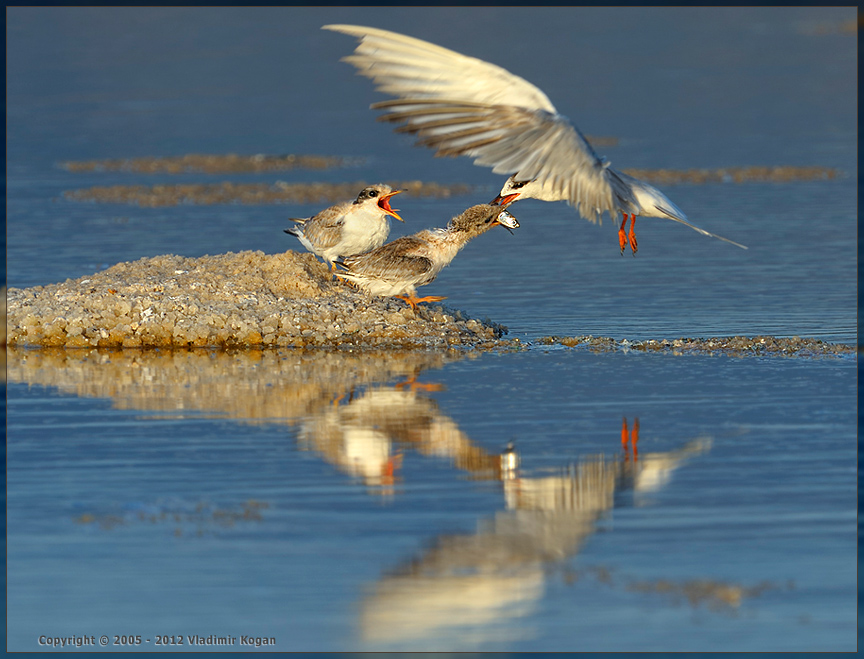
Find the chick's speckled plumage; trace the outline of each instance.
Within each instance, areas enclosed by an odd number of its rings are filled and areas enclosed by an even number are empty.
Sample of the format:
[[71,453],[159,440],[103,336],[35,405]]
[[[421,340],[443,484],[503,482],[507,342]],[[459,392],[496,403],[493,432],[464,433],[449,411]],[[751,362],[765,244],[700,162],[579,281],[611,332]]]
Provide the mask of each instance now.
[[353,282],[372,295],[389,296],[406,295],[414,297],[417,287],[431,283],[442,270],[470,240],[499,224],[509,228],[518,228],[518,222],[501,206],[482,204],[471,207],[452,219],[446,228],[425,230],[413,235],[399,238],[368,253],[344,259],[340,262],[346,270],[337,274]]
[[386,240],[390,232],[389,216],[401,220],[400,216],[389,206],[389,198],[401,191],[393,191],[388,185],[378,184],[363,189],[354,201],[343,202],[330,207],[309,218],[292,220],[299,225],[284,231],[297,237],[306,249],[332,264],[337,258],[366,252],[381,246]]

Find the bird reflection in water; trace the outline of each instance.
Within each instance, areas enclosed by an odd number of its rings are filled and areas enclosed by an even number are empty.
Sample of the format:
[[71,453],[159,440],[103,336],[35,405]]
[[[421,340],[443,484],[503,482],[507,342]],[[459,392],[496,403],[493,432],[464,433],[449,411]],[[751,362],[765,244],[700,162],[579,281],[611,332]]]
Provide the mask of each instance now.
[[474,479],[497,480],[503,485],[504,509],[479,523],[475,534],[440,535],[425,551],[371,584],[360,604],[359,626],[363,642],[370,647],[398,648],[400,643],[410,643],[411,648],[447,649],[447,643],[462,647],[469,635],[472,644],[506,641],[532,635],[530,630],[511,623],[529,615],[542,598],[550,566],[561,565],[576,554],[595,530],[596,522],[616,505],[616,493],[631,491],[637,506],[640,496],[660,489],[687,459],[710,449],[711,439],[699,437],[670,452],[639,453],[639,420],[622,420],[620,454],[588,456],[549,475],[527,472],[522,468],[516,442],[510,442],[501,453],[490,452],[475,444],[426,392],[441,390],[439,385],[418,383],[415,376],[396,386],[375,385],[358,394],[337,398],[323,413],[308,417],[299,427],[300,446],[315,452],[340,470],[362,480],[372,493],[392,496],[404,452],[411,450],[428,457],[449,459],[456,468]]
[[[532,635],[524,620],[541,599],[553,568],[564,570],[595,530],[596,522],[616,505],[616,493],[632,491],[635,506],[668,482],[673,472],[691,457],[710,449],[710,439],[697,438],[668,453],[647,453],[639,449],[639,422],[621,424],[622,451],[612,456],[589,456],[550,472],[539,473],[521,466],[518,440],[497,453],[477,445],[438,406],[430,393],[441,386],[416,382],[418,374],[467,357],[463,354],[384,351],[370,354],[281,351],[230,353],[203,351],[145,352],[137,351],[10,351],[9,381],[54,387],[77,396],[110,398],[115,408],[141,410],[174,418],[220,417],[243,423],[279,423],[297,429],[301,447],[313,450],[329,463],[363,481],[373,492],[395,494],[402,454],[412,450],[425,457],[448,460],[469,478],[499,483],[504,497],[501,511],[480,521],[474,534],[442,534],[423,551],[373,584],[359,603],[359,630],[369,647],[410,642],[412,650],[431,644],[440,650],[442,638],[464,648],[467,635],[479,644],[489,637],[499,641]],[[736,603],[754,591],[727,584],[712,584],[726,588],[726,600]],[[653,592],[651,582],[632,582],[637,592]],[[405,380],[399,386],[388,385],[397,377]]]
[[[689,458],[710,449],[709,438],[696,438],[673,452],[638,453],[639,420],[629,429],[626,418],[622,425],[622,454],[609,457],[602,455],[587,457],[548,476],[527,473],[520,467],[517,449],[511,442],[499,456],[488,455],[485,464],[463,461],[462,469],[478,468],[484,475],[494,474],[503,484],[505,509],[480,522],[475,534],[440,535],[423,553],[392,571],[370,587],[361,604],[360,627],[363,641],[372,647],[410,642],[412,648],[423,647],[424,640],[436,649],[447,649],[447,642],[462,646],[469,637],[472,644],[488,641],[509,641],[534,635],[514,622],[530,614],[542,598],[550,566],[558,565],[575,556],[594,531],[597,520],[615,506],[617,492],[632,490],[635,495],[656,490],[669,481],[671,474]],[[460,454],[464,454],[470,442],[448,418],[450,437],[460,437]],[[428,417],[425,428],[435,426]]]
[[441,412],[436,402],[425,393],[444,389],[440,384],[418,382],[415,375],[395,386],[373,386],[356,396],[354,391],[347,397],[339,397],[323,412],[307,418],[301,425],[298,436],[302,448],[315,451],[328,462],[344,472],[361,479],[375,494],[392,495],[402,461],[402,451],[410,448],[425,456],[449,458],[458,469],[469,472],[477,479],[500,479],[502,458],[476,445],[463,433],[452,419]]

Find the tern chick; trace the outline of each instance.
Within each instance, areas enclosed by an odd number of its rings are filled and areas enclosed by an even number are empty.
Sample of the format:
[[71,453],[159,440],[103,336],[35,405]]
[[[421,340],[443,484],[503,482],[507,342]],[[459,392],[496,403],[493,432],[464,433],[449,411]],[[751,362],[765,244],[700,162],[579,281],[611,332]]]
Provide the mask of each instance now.
[[471,239],[484,233],[495,226],[500,225],[509,229],[518,228],[519,222],[500,205],[481,204],[472,207],[450,220],[446,228],[425,230],[410,236],[401,237],[370,252],[337,261],[345,270],[337,272],[337,276],[350,281],[373,296],[394,296],[404,300],[414,309],[419,302],[436,302],[447,298],[435,296],[416,298],[416,287],[431,283],[441,271]]
[[299,225],[283,230],[289,234],[295,236],[307,250],[323,258],[335,269],[334,262],[338,258],[367,252],[383,245],[389,234],[390,229],[389,216],[403,221],[396,211],[390,207],[389,201],[392,196],[401,192],[383,184],[378,184],[364,188],[353,202],[343,202],[330,207],[309,218],[290,218]]

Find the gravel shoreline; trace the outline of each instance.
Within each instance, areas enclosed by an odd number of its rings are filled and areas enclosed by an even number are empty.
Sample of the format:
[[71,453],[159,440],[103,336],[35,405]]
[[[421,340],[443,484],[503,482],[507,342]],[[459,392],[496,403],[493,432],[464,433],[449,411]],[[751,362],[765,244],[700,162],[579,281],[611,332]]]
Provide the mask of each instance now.
[[184,349],[189,348],[345,348],[428,349],[468,348],[521,350],[533,346],[557,346],[603,352],[628,351],[702,355],[816,357],[857,354],[858,346],[828,343],[813,338],[743,337],[688,338],[633,341],[591,336],[543,337],[527,343],[505,338],[507,328],[488,319],[472,319],[464,312],[439,304],[421,304],[414,310],[395,298],[373,298],[332,276],[328,268],[311,254],[289,251],[271,256],[257,250],[194,258],[167,255],[120,263],[101,272],[55,284],[24,289],[10,288],[6,293],[5,344],[19,347]]
[[290,251],[270,256],[256,250],[195,258],[167,255],[120,263],[104,271],[62,283],[23,289],[10,288],[7,293],[7,345],[78,348],[299,347],[335,346],[431,348],[495,343],[507,332],[504,327],[487,320],[470,319],[461,312],[439,305],[420,305],[415,311],[402,301],[390,298],[373,298],[332,277],[327,267],[310,254]]

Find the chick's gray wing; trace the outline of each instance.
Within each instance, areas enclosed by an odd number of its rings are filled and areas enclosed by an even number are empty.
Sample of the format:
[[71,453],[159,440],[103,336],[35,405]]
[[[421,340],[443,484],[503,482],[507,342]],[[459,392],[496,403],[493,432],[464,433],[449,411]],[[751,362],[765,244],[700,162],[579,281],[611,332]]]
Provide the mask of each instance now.
[[317,214],[303,224],[303,233],[318,249],[324,249],[332,247],[339,243],[342,236],[342,230],[345,220],[346,207],[339,206],[329,208]]
[[426,243],[407,235],[368,253],[354,256],[343,259],[344,266],[351,272],[357,275],[394,282],[408,281],[413,282],[425,282],[434,279],[432,262],[428,257],[415,253],[424,247]]

